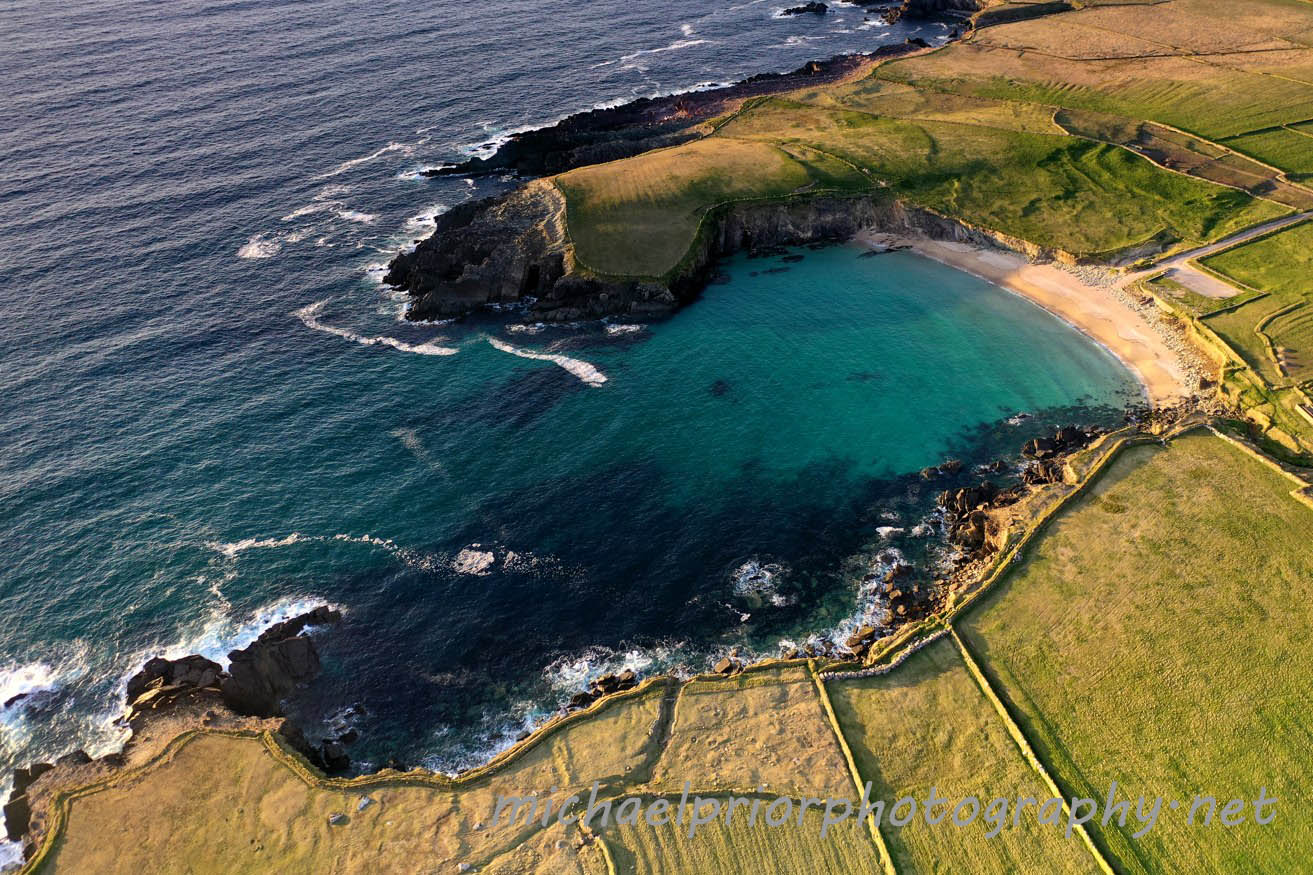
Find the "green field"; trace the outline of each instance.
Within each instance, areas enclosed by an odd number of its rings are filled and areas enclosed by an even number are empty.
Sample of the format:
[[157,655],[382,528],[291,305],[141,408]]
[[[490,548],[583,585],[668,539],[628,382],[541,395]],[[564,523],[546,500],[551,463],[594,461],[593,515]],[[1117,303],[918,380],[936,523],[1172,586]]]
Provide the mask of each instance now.
[[[892,801],[905,795],[924,800],[933,786],[939,796],[957,799],[976,795],[985,806],[994,796],[1014,799],[1021,794],[1045,799],[1051,795],[1021,755],[1000,718],[966,670],[951,638],[944,638],[920,651],[888,676],[829,682],[829,696],[863,778],[873,782],[872,797]],[[982,817],[966,827],[930,826],[920,817],[902,829],[886,825],[882,832],[899,873],[934,872],[1009,873],[1014,872],[1098,872],[1094,856],[1079,838],[1065,839],[1062,828],[1037,824],[1031,815],[1012,827],[1010,808],[997,835],[987,836],[995,827]]]
[[1285,128],[1276,129],[1229,139],[1224,141],[1227,146],[1287,172],[1292,178],[1301,179],[1313,175],[1313,136]]
[[[1123,149],[1055,133],[1032,133],[1034,118],[998,105],[929,100],[921,108],[933,121],[882,115],[881,94],[842,94],[848,108],[825,107],[777,98],[758,102],[721,127],[712,137],[682,146],[565,174],[556,180],[567,199],[570,232],[580,263],[598,274],[659,276],[674,268],[689,250],[702,217],[714,206],[737,201],[826,192],[857,193],[872,191],[878,182],[892,196],[1054,249],[1080,254],[1112,253],[1151,241],[1201,243],[1282,214],[1284,208],[1230,189],[1165,171]],[[917,112],[904,93],[890,91],[893,112]]]
[[1280,800],[1278,818],[1268,826],[1187,827],[1183,816],[1165,809],[1155,829],[1137,842],[1115,824],[1098,832],[1122,869],[1133,872],[1302,872],[1313,837],[1313,761],[1308,756],[1313,695],[1302,660],[1313,629],[1313,510],[1290,497],[1296,484],[1215,436],[1196,431],[1175,441],[1169,450],[1148,446],[1127,451],[1094,487],[1065,512],[1020,568],[956,624],[960,633],[1009,703],[1031,742],[1069,792],[1102,799],[1114,779],[1127,792],[1190,802],[1197,793],[1253,799],[1262,787]]
[[1304,222],[1203,259],[1202,263],[1211,270],[1258,290],[1270,292],[1292,300],[1296,297],[1313,295],[1313,222]]
[[1244,361],[1251,368],[1269,384],[1280,385],[1284,380],[1263,339],[1254,328],[1287,304],[1274,296],[1265,296],[1245,303],[1234,309],[1206,316],[1205,323],[1223,339]]
[[1239,4],[1225,0],[1175,0],[1168,4],[1089,8],[1059,16],[988,28],[971,41],[934,53],[884,66],[879,76],[929,89],[1088,110],[1139,119],[1159,121],[1214,140],[1313,118],[1313,79],[1298,76],[1313,60],[1303,39],[1313,27],[1313,6],[1286,0],[1252,0]]
[[[1313,150],[1299,150],[1306,135],[1280,126],[1313,120],[1313,78],[1301,79],[1303,69],[1313,70],[1313,53],[1299,36],[1313,32],[1313,3],[1253,0],[1239,10],[1218,0],[1174,0],[1166,4],[1106,4],[1058,15],[984,28],[963,43],[878,66],[864,78],[749,102],[699,141],[623,160],[574,170],[555,179],[567,201],[567,224],[580,266],[606,276],[665,277],[684,261],[709,210],[732,203],[806,195],[879,192],[1046,248],[1108,260],[1142,246],[1170,249],[1211,241],[1288,211],[1286,206],[1313,207],[1313,191],[1276,179],[1277,173],[1198,137],[1218,139],[1296,174],[1304,171]],[[1116,144],[1141,148],[1163,167]],[[1187,135],[1145,121],[1177,126]]]
[[[1234,312],[1210,317],[1207,323],[1221,334],[1274,386],[1293,380],[1297,384],[1313,378],[1313,222],[1304,222],[1201,260],[1204,266],[1228,279],[1268,293],[1267,297],[1246,304]],[[1258,330],[1270,340],[1276,359],[1258,335]]]
[[577,169],[555,179],[567,199],[569,231],[581,264],[596,273],[657,277],[665,273],[684,256],[707,209],[715,204],[829,190],[864,191],[872,186],[859,172],[827,155],[803,148],[716,138],[649,153],[631,159]]

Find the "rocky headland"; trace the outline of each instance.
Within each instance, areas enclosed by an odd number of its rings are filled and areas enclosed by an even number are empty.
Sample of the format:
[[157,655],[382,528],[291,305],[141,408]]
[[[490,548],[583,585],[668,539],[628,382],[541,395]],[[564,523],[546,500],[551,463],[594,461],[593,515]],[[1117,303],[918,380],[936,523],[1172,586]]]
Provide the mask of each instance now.
[[15,770],[12,790],[3,810],[7,835],[11,841],[23,841],[28,856],[48,829],[51,795],[61,787],[87,784],[155,756],[177,735],[198,727],[276,731],[311,763],[325,772],[341,772],[351,765],[341,738],[325,739],[312,745],[301,730],[284,719],[281,702],[295,689],[317,678],[322,668],[313,638],[305,634],[310,629],[339,623],[342,613],[325,605],[271,626],[248,646],[228,653],[228,669],[203,656],[194,654],[175,659],[152,658],[127,681],[124,722],[131,733],[122,750],[95,759],[78,749],[50,763],[39,763]]
[[[688,257],[667,276],[637,280],[597,276],[576,265],[566,226],[564,198],[554,185],[535,178],[508,194],[466,203],[438,216],[433,233],[412,251],[399,254],[391,261],[384,281],[411,294],[407,317],[419,321],[464,316],[488,305],[523,304],[525,318],[537,321],[568,321],[612,315],[646,318],[666,315],[692,300],[713,276],[715,260],[740,249],[844,240],[870,225],[878,204],[871,198],[802,197],[771,205],[739,204],[712,212]],[[709,133],[712,120],[731,112],[749,99],[834,82],[858,73],[876,62],[929,48],[923,40],[915,39],[865,54],[847,55],[810,63],[790,73],[758,75],[726,87],[633,101],[624,105],[575,114],[551,126],[514,135],[491,156],[431,170],[429,174],[471,176],[494,173],[545,176],[687,142]],[[902,16],[925,18],[978,11],[994,0],[905,0],[900,4],[870,4],[892,21]]]

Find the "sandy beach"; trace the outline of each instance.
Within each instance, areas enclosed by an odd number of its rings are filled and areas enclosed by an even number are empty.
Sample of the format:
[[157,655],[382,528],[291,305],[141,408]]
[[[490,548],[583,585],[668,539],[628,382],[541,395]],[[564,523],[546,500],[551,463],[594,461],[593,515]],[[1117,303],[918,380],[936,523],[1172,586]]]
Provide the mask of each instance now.
[[1116,286],[1089,283],[1076,274],[1053,264],[1034,264],[1019,254],[999,249],[920,237],[874,233],[859,236],[858,241],[873,246],[908,246],[915,252],[980,277],[1023,296],[1063,319],[1110,350],[1142,381],[1150,402],[1156,406],[1169,404],[1193,393],[1194,381],[1188,365],[1141,313],[1124,300]]

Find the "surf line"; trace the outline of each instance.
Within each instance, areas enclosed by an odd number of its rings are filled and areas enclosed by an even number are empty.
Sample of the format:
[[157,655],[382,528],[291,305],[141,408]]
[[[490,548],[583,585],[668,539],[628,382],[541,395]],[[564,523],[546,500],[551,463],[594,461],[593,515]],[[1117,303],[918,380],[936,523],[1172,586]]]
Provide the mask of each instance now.
[[590,363],[560,355],[530,352],[513,346],[497,338],[487,337],[488,342],[496,349],[523,358],[552,362],[563,368],[588,385],[599,386],[607,382],[607,376]]
[[323,331],[366,346],[383,345],[405,352],[426,355],[439,355],[444,356],[455,355],[460,351],[456,348],[442,346],[436,343],[436,339],[421,344],[412,344],[387,336],[364,336],[343,328],[325,324],[319,321],[318,316],[323,307],[328,303],[327,299],[305,306],[294,314],[308,327],[314,330]]

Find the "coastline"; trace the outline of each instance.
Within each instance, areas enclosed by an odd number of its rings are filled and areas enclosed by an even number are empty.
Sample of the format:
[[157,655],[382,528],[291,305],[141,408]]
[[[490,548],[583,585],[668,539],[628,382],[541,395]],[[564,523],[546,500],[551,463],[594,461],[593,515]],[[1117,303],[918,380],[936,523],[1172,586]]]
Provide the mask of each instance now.
[[1144,316],[1119,296],[1117,284],[1095,284],[1054,264],[1032,263],[1020,254],[997,248],[934,239],[926,236],[865,231],[854,239],[864,245],[906,247],[918,254],[972,274],[1030,300],[1085,334],[1112,353],[1139,379],[1152,406],[1164,407],[1194,395],[1192,367],[1165,340]]

